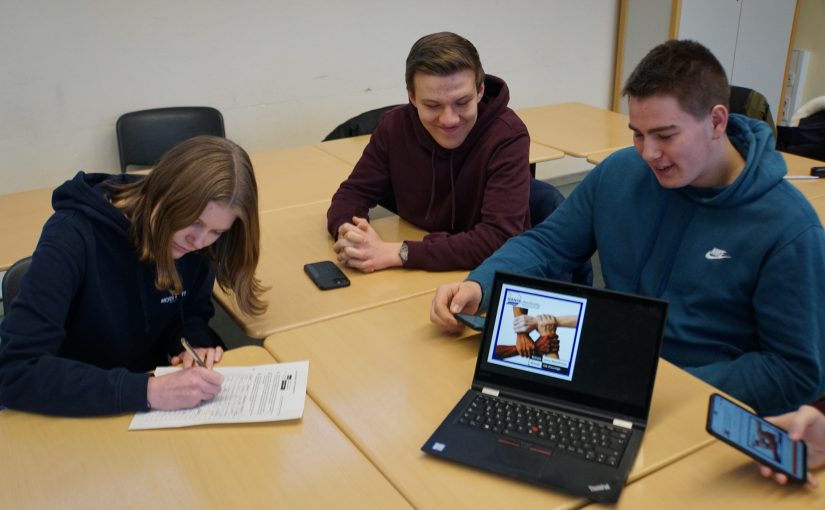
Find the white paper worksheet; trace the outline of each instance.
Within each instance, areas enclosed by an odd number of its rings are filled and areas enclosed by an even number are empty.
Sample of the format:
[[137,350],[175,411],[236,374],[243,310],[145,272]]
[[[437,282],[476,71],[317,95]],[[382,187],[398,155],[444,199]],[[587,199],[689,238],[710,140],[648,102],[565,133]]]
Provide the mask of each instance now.
[[[226,423],[245,423],[296,419],[302,417],[305,401],[309,361],[234,367],[214,367],[224,378],[220,393],[212,400],[191,409],[171,411],[154,410],[136,414],[128,428],[132,430],[183,427],[196,425]],[[156,377],[180,369],[173,367],[159,367],[155,372]]]

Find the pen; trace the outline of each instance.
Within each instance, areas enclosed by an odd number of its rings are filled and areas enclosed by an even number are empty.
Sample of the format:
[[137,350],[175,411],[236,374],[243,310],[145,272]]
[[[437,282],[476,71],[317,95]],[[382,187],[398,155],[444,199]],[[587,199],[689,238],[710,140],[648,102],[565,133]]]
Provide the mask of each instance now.
[[820,178],[817,176],[794,175],[786,175],[784,178],[787,180],[816,180]]
[[203,361],[184,337],[181,337],[181,344],[186,351],[192,356],[196,364],[201,367],[207,367]]

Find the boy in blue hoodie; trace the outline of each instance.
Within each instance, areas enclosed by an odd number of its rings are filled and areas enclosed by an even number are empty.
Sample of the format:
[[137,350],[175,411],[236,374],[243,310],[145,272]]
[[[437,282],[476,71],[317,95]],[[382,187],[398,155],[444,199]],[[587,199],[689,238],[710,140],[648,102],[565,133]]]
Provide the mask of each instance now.
[[661,356],[767,415],[787,412],[816,399],[825,391],[825,315],[821,307],[825,291],[825,233],[815,211],[798,190],[782,178],[786,172],[784,160],[774,148],[773,133],[766,123],[728,112],[729,86],[723,68],[707,48],[695,42],[671,40],[656,47],[640,62],[623,89],[629,100],[629,118],[635,147],[619,151],[598,165],[549,219],[532,230],[512,239],[470,274],[465,281],[444,285],[436,291],[430,319],[448,332],[461,329],[452,312],[473,313],[486,307],[494,272],[501,269],[550,278],[586,260],[598,249],[606,288],[661,298],[671,303]]

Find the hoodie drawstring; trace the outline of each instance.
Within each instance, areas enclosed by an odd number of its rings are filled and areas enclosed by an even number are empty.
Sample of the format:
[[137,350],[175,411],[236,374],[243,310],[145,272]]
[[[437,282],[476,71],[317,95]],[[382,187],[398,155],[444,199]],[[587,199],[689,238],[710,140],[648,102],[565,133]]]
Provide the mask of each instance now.
[[[454,172],[454,154],[450,152],[449,167],[451,206],[451,224],[450,231],[455,232],[456,206],[455,179]],[[436,189],[436,176],[435,153],[435,148],[431,148],[431,168],[432,172],[431,185],[431,194],[425,216],[425,220],[428,219],[434,205]]]
[[427,220],[434,204],[435,194],[436,171],[435,166],[435,148],[431,148],[431,169],[432,173],[431,180],[431,193],[430,198],[426,212],[425,216],[425,220]]
[[454,177],[453,160],[453,152],[450,155],[450,162],[449,166],[451,187],[450,191],[451,195],[451,232],[455,231],[456,205],[456,198]]

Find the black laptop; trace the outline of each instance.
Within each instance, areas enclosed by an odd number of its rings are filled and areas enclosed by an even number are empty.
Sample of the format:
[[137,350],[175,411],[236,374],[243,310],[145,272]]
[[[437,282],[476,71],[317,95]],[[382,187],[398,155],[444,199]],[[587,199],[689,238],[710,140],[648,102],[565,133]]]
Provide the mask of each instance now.
[[601,502],[616,502],[636,457],[646,427],[667,312],[665,301],[566,283],[505,273],[496,273],[472,387],[422,447],[426,453]]

